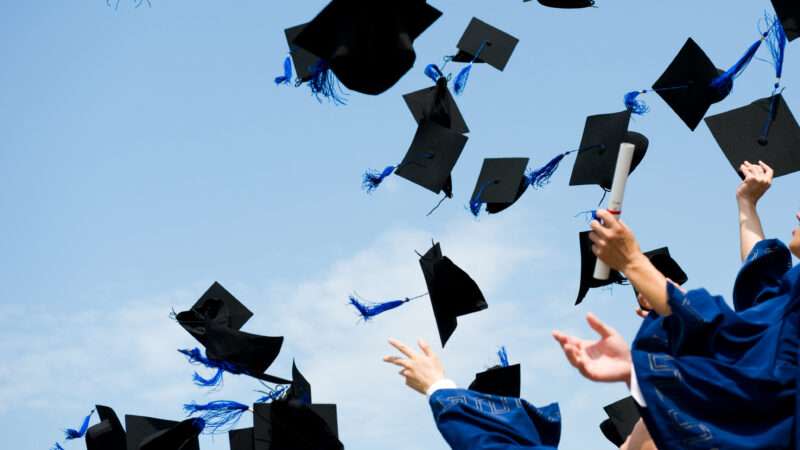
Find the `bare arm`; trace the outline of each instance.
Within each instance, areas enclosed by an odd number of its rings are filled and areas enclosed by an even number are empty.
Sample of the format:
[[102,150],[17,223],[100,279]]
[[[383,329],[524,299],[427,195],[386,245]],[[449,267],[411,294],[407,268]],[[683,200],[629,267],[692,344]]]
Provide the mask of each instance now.
[[667,279],[649,260],[641,251],[633,233],[627,226],[606,210],[600,210],[597,214],[602,221],[592,220],[590,238],[593,243],[593,252],[613,269],[621,271],[648,302],[650,307],[661,316],[667,316],[671,314],[671,310],[668,304],[667,285]]
[[745,177],[737,189],[736,194],[739,212],[740,246],[741,260],[745,260],[756,244],[765,238],[763,228],[757,212],[757,203],[771,185],[774,171],[760,160],[757,165],[745,162],[740,166],[740,170]]

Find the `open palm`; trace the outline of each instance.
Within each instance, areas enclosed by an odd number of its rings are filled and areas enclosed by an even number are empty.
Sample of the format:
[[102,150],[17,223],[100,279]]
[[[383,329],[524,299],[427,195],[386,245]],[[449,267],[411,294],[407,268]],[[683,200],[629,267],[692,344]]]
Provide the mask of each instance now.
[[587,322],[600,336],[600,340],[590,341],[567,335],[559,331],[554,331],[553,336],[560,344],[569,362],[580,371],[583,376],[593,381],[610,382],[629,382],[631,371],[631,355],[628,345],[618,332],[605,324],[592,314],[587,314]]

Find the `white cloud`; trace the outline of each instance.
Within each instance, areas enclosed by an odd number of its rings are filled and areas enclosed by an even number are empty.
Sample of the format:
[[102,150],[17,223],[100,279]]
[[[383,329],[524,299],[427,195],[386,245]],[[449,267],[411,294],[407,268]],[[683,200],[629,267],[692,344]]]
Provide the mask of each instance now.
[[[340,259],[322,274],[301,274],[298,281],[275,286],[219,280],[256,313],[245,329],[256,333],[287,336],[285,346],[271,373],[288,376],[293,356],[312,385],[315,402],[338,404],[341,437],[348,449],[434,449],[447,447],[436,431],[424,398],[405,387],[395,368],[380,361],[391,350],[385,340],[391,336],[410,342],[422,336],[438,348],[438,337],[429,301],[424,298],[361,324],[346,297],[355,289],[368,300],[400,298],[425,292],[425,285],[414,250],[425,252],[433,237],[442,243],[443,251],[479,283],[491,308],[462,318],[443,356],[451,377],[465,386],[476,372],[494,364],[497,345],[507,344],[512,360],[523,362],[523,392],[534,404],[562,400],[579,414],[600,406],[584,397],[593,388],[588,383],[576,384],[579,389],[541,389],[559,377],[578,382],[550,338],[548,320],[568,316],[569,305],[551,291],[530,299],[531,294],[506,288],[509,278],[542,272],[552,251],[534,240],[535,233],[525,221],[501,217],[447,227],[444,235],[434,237],[424,230],[396,229],[382,234],[358,253]],[[198,285],[153,297],[131,301],[103,312],[77,311],[64,318],[32,306],[0,306],[0,346],[13,349],[0,371],[0,415],[23,408],[30,416],[45,412],[64,426],[72,426],[95,401],[114,406],[118,412],[180,418],[180,405],[188,400],[221,399],[254,400],[257,384],[245,377],[227,377],[223,391],[204,394],[190,383],[191,369],[175,349],[195,345],[191,337],[167,317],[170,307],[187,307],[206,286]],[[221,436],[203,443],[205,449],[227,449],[227,437]],[[56,428],[32,448],[41,448],[59,436]],[[37,330],[25,325],[31,316],[36,316]]]

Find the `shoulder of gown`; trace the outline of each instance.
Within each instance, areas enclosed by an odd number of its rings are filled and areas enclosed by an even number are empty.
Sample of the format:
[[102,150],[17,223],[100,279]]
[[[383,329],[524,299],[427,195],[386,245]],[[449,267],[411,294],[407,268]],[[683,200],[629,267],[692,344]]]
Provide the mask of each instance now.
[[784,275],[791,269],[792,261],[790,251],[784,243],[777,239],[763,239],[755,245],[741,267],[734,284],[733,295],[733,303],[736,311],[742,311],[782,294],[785,290],[782,280]]
[[503,397],[484,394],[464,389],[441,389],[432,394],[429,401],[437,426],[444,438],[453,449],[464,450],[498,450],[503,449],[556,450],[560,440],[561,426],[560,410],[556,403],[540,408],[535,407],[523,399],[512,397]]

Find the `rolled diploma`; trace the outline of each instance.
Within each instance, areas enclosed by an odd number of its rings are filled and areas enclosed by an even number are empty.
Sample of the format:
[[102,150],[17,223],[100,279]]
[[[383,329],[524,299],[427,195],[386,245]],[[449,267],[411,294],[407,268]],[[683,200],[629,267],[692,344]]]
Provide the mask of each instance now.
[[[630,172],[635,146],[629,143],[621,143],[614,174],[608,207],[607,209],[621,214],[626,184]],[[608,280],[610,276],[610,267],[598,258],[593,275],[594,279],[601,280]]]

